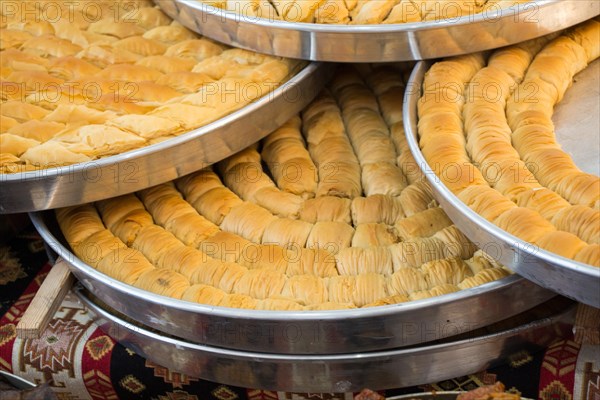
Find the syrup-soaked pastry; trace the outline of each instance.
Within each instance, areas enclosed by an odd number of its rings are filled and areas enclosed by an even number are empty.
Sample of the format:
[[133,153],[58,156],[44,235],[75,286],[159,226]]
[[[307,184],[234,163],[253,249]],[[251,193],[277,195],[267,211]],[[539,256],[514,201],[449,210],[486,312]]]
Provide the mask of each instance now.
[[572,233],[576,235],[586,242],[592,244],[600,244],[600,212],[585,206],[573,206],[571,207],[566,207],[555,213],[551,221],[556,227],[559,230]]
[[405,216],[401,201],[396,197],[388,196],[379,194],[367,197],[355,197],[352,201],[351,209],[352,211],[352,219],[355,226],[367,223],[381,223],[389,225],[394,225],[399,220]]
[[590,63],[594,60],[600,57],[600,39],[597,33],[600,23],[597,18],[595,19],[591,19],[586,22],[575,27],[566,32],[566,36],[571,39],[583,48],[587,56],[588,63]]
[[352,248],[366,248],[382,246],[386,246],[398,242],[399,238],[394,228],[384,224],[378,223],[368,223],[364,224],[358,224],[355,229],[355,233],[352,239]]
[[97,203],[97,207],[108,229],[109,229],[128,246],[132,245],[139,232],[143,227],[154,223],[152,217],[146,210],[142,202],[134,195],[131,194],[111,199],[104,200]]
[[284,218],[276,218],[266,227],[262,237],[262,243],[266,244],[270,243],[274,244],[278,244],[284,247],[290,246],[291,247],[300,249],[305,247],[309,235],[313,227],[313,224],[300,220],[295,220]]
[[209,285],[199,284],[195,284],[188,287],[184,292],[181,299],[187,301],[195,303],[199,303],[216,306],[221,302],[226,295],[226,293],[221,290]]
[[387,280],[387,290],[390,295],[401,295],[407,297],[412,293],[422,291],[428,289],[428,284],[423,273],[420,269],[408,267],[398,268]]
[[243,201],[234,193],[229,189],[223,186],[218,186],[208,190],[203,194],[194,202],[192,204],[199,213],[210,221],[217,225],[221,225],[224,219],[231,211],[235,207],[242,205]]
[[355,231],[350,225],[340,222],[335,222],[319,222],[315,223],[307,240],[307,248],[314,248],[323,249],[333,254],[337,254],[340,250],[351,246],[351,242]]
[[288,263],[288,267],[285,274],[289,276],[308,274],[306,275],[313,275],[325,278],[339,275],[336,265],[336,260],[333,254],[328,251],[321,249],[300,248],[302,249],[292,248],[291,251],[291,257]]
[[135,283],[142,274],[155,268],[140,252],[127,247],[116,249],[109,253],[101,260],[97,264],[96,269],[105,274],[130,285],[134,285]]
[[328,301],[329,297],[326,283],[322,278],[312,275],[297,275],[288,278],[282,290],[281,295],[284,296],[296,299],[304,304],[319,304]]
[[[553,219],[557,213],[562,213],[561,214],[574,212],[577,213],[577,206],[571,206],[569,202],[568,202],[551,190],[546,188],[541,187],[533,189],[522,191],[513,199],[518,206],[532,209],[538,211],[542,217],[554,223],[558,227]],[[560,228],[559,229],[567,231],[577,234],[576,232],[571,232],[571,224]],[[592,211],[589,207],[585,207],[587,210]]]
[[600,244],[591,244],[586,246],[578,252],[574,259],[580,262],[598,267],[600,267]]
[[451,284],[444,284],[435,287],[429,290],[422,291],[418,292],[414,292],[409,295],[409,299],[412,301],[420,300],[452,293],[456,292],[460,290],[458,286]]
[[402,170],[395,163],[385,162],[364,164],[362,167],[362,175],[361,175],[364,192],[367,196],[377,194],[383,194],[395,196],[400,195],[402,190],[408,185],[407,180]]
[[221,268],[223,272],[218,281],[214,280],[210,283],[214,286],[228,293],[233,293],[237,291],[237,285],[247,273],[248,273],[249,269],[243,266],[233,263],[229,263],[225,264],[221,264]]
[[246,309],[256,309],[258,302],[256,299],[246,295],[240,294],[234,293],[236,294],[226,294],[218,305],[218,306],[231,308]]
[[44,142],[49,140],[65,128],[65,124],[55,122],[47,121],[30,120],[21,124],[16,124],[9,128],[6,132],[19,136],[22,138],[26,138],[35,140],[39,142]]
[[303,205],[303,200],[300,196],[281,190],[274,186],[260,188],[253,196],[254,202],[268,210],[275,215],[284,218],[298,218],[301,209]]
[[[0,73],[2,80],[2,115],[18,124],[33,121],[60,122],[68,125],[67,130],[53,133],[43,129],[44,139],[26,149],[15,141],[3,144],[20,158],[9,164],[1,171],[39,169],[83,162],[117,154],[170,138],[215,120],[267,93],[286,80],[298,62],[281,62],[277,58],[224,47],[197,35],[171,20],[150,2],[135,2],[136,7],[121,7],[121,3],[105,2],[93,10],[105,10],[100,20],[82,5],[74,5],[76,11],[59,6],[61,18],[55,21],[11,19],[3,30],[1,46],[3,51]],[[82,106],[77,112],[46,118],[51,110],[64,111],[64,107]],[[24,139],[37,140],[34,125],[21,128]],[[94,120],[95,113],[114,110],[102,120]],[[190,100],[199,93],[207,101],[199,105]],[[241,88],[248,88],[251,83],[258,89],[239,95]],[[220,95],[231,88],[237,95]],[[212,83],[211,91],[201,89]],[[11,90],[15,85],[23,89]],[[232,68],[219,68],[225,64]]]
[[386,275],[392,274],[393,270],[391,253],[387,247],[379,246],[381,247],[371,247],[365,248],[355,247],[351,247],[340,250],[335,256],[337,269],[340,275],[357,275],[370,272]]
[[499,216],[512,209],[515,208],[515,204],[503,196],[498,192],[486,186],[479,186],[473,185],[463,190],[458,196],[460,200],[483,217],[492,222],[496,220]]
[[401,242],[388,246],[392,256],[393,269],[396,271],[401,268],[408,267],[419,267],[425,263],[436,259],[448,257],[449,255],[446,251],[446,244],[438,238],[434,237],[428,238],[414,238],[407,242]]
[[317,192],[317,197],[326,195],[350,198],[357,197],[361,193],[360,166],[348,138],[345,135],[345,130],[340,111],[331,96],[327,94],[323,94],[304,111],[306,122],[303,126],[303,133],[309,146],[309,152],[318,169],[319,182]]
[[263,145],[261,155],[263,159],[266,163],[278,187],[283,190],[300,196],[303,198],[310,198],[315,196],[318,181],[317,174],[317,169],[310,156],[306,148],[300,129],[302,120],[298,117],[294,117],[281,127],[263,140]]
[[56,214],[59,225],[68,243],[72,247],[86,239],[93,234],[106,228],[96,209],[91,203],[83,205],[63,208],[56,210]]
[[394,296],[389,296],[378,300],[374,302],[367,304],[366,303],[363,307],[365,308],[370,307],[383,306],[396,304],[405,302],[410,301],[408,297],[401,295],[392,295]]
[[[360,66],[353,69],[342,69],[327,92],[306,109],[301,119],[295,118],[273,135],[218,164],[215,170],[208,168],[180,179],[119,198],[97,202],[102,221],[93,207],[79,219],[89,220],[83,234],[86,243],[101,243],[95,254],[83,254],[83,258],[102,256],[102,272],[155,292],[215,306],[273,310],[327,310],[392,304],[458,290],[458,284],[483,271],[501,267],[453,226],[434,200],[431,189],[420,174],[411,172],[414,182],[401,190],[368,196],[373,187],[386,187],[368,168],[385,164],[396,167],[400,152],[410,154],[406,141],[398,136],[402,130],[389,126],[401,124],[400,105],[393,103],[392,94],[402,85],[403,77],[392,75],[392,68],[382,79],[364,78],[378,67]],[[149,114],[110,115],[104,110],[96,111],[86,106],[62,104],[56,107],[47,121],[64,126],[61,136],[65,140],[80,127],[71,120],[107,126],[157,141],[165,137],[154,131],[163,120],[174,121],[153,111],[151,119],[143,120]],[[275,169],[269,164],[264,171],[263,156],[278,162],[294,159],[296,150],[305,164],[323,167],[316,158],[359,169],[337,187],[330,184],[331,194],[321,193],[324,175],[308,180],[297,193],[283,189],[285,185],[277,181]],[[219,79],[227,75],[249,77],[252,73],[245,67],[264,61],[265,56],[257,56],[245,51],[226,51],[221,61],[210,55],[194,67]],[[148,261],[122,267],[107,261],[125,248],[132,255],[138,254]],[[169,30],[163,44],[193,60],[193,53],[187,47],[202,46],[190,42],[185,46],[169,45]],[[149,54],[144,40],[130,39],[125,42],[128,51]],[[353,149],[384,138],[388,148],[369,152]],[[256,180],[241,182],[234,177],[250,165],[256,170]],[[583,259],[593,257],[595,251],[584,243],[577,255]],[[385,111],[374,94],[389,93]],[[446,71],[461,76],[467,73],[458,65]],[[467,69],[475,69],[478,60],[466,57]],[[153,107],[154,95],[145,95],[145,106]],[[163,282],[174,282],[172,292],[162,286]],[[64,220],[78,220],[62,210]],[[170,271],[165,277],[149,269]],[[213,69],[231,65],[231,72]],[[344,123],[352,126],[352,133],[346,131]],[[502,197],[512,205],[508,211],[519,207]],[[365,182],[361,185],[361,166]],[[200,104],[188,103],[194,107],[204,107]],[[405,240],[399,243],[398,232]],[[100,83],[108,87],[109,79]],[[185,101],[196,101],[190,95]],[[361,135],[361,131],[377,133]]]
[[160,295],[181,299],[186,289],[190,287],[189,281],[182,275],[169,269],[152,269],[142,273],[133,285],[137,287]]
[[384,24],[409,23],[414,22],[419,22],[423,21],[423,19],[420,7],[418,3],[411,0],[399,0],[396,5],[392,8],[387,16],[383,21]]
[[438,207],[425,210],[406,218],[400,219],[394,225],[399,237],[403,240],[407,240],[414,237],[427,237],[433,235],[438,231],[451,225],[452,225],[452,222],[442,209]]
[[267,298],[281,295],[284,286],[286,282],[286,276],[282,273],[268,269],[260,268],[262,269],[254,269],[243,275],[236,285],[236,293],[244,294],[260,300]]
[[444,245],[444,251],[445,257],[459,257],[463,259],[470,259],[478,248],[454,225],[451,225],[440,230],[433,235],[432,238],[439,239]]
[[329,301],[337,303],[351,303],[358,307],[361,307],[374,301],[379,298],[386,297],[387,293],[385,282],[385,278],[379,274],[368,273],[355,276],[338,276],[329,278],[328,285]]
[[256,252],[252,248],[257,246],[250,241],[238,235],[224,231],[219,231],[212,236],[207,238],[199,244],[198,249],[205,253],[210,257],[224,261],[231,262],[236,262],[242,259],[242,254],[253,254]]
[[471,273],[474,275],[485,269],[492,268],[502,268],[502,266],[486,253],[483,250],[479,249],[473,255],[470,259],[463,261],[468,265],[471,270]]
[[294,253],[282,246],[274,244],[252,244],[249,246],[244,247],[240,256],[237,262],[251,269],[267,269],[279,272],[285,274],[288,268],[288,263],[294,258]]
[[291,311],[299,311],[304,310],[304,307],[296,301],[292,299],[282,298],[267,298],[269,299],[259,300],[256,305],[256,310],[268,310]]
[[520,207],[516,207],[505,212],[495,219],[494,223],[502,229],[530,243],[534,243],[547,233],[554,231],[557,229],[549,222],[543,219],[539,214],[532,210]]
[[502,268],[489,268],[480,271],[474,275],[465,279],[461,283],[457,284],[460,289],[466,289],[477,286],[500,279],[505,277],[509,275],[509,273],[506,269]]
[[587,244],[576,236],[570,233],[562,231],[552,231],[554,232],[549,232],[541,236],[535,243],[542,248],[564,257],[573,259]]
[[213,172],[210,168],[207,168],[186,176],[175,181],[176,186],[190,204],[194,204],[201,196],[211,189],[224,186],[217,174]]
[[75,254],[86,263],[94,267],[111,252],[120,249],[125,249],[126,245],[112,234],[109,230],[104,229],[96,232],[72,246]]
[[427,182],[423,181],[418,181],[406,187],[399,196],[399,201],[405,216],[409,217],[424,210],[428,209],[434,200],[431,188]]
[[19,122],[13,118],[8,117],[3,115],[0,115],[0,133],[5,133],[19,126]]
[[224,218],[220,229],[237,234],[255,243],[260,243],[264,232],[269,223],[276,219],[268,210],[252,203],[245,202],[232,208],[228,215]]
[[0,135],[0,147],[2,150],[2,152],[12,154],[18,157],[22,155],[26,151],[30,148],[38,145],[41,143],[38,141],[33,139],[25,138],[9,133],[5,133]]
[[161,227],[156,225],[148,225],[141,228],[131,246],[131,247],[139,251],[154,265],[158,268],[169,268],[169,266],[164,263],[165,256],[171,252],[185,246],[173,234]]
[[345,4],[344,0],[325,0],[317,9],[315,13],[315,23],[330,24],[347,24],[350,20],[349,13]]
[[445,284],[450,284],[457,285],[465,279],[471,276],[472,274],[471,270],[462,258],[455,257],[455,258],[438,259],[424,264],[420,267],[421,271],[424,273],[425,279],[429,287],[432,288]]
[[326,221],[343,222],[349,224],[351,223],[350,209],[351,207],[351,200],[349,199],[332,196],[323,196],[312,199],[305,200],[299,214],[299,219],[313,224],[319,222],[328,222]]
[[15,101],[8,101],[3,103],[0,112],[1,115],[14,119],[20,122],[26,122],[33,119],[41,119],[47,116],[50,112],[43,108],[32,104]]
[[[534,174],[541,184],[555,191],[571,203],[592,206],[600,197],[600,179],[593,175],[584,173],[579,170],[570,157],[559,148],[551,126],[552,109],[557,102],[561,100],[576,73],[585,68],[588,62],[588,56],[584,48],[576,42],[564,35],[551,42],[536,56],[519,88],[524,90],[526,85],[536,85],[537,90],[527,104],[521,99],[510,99],[507,105],[507,119],[516,136],[518,131],[524,129],[523,112],[538,112],[541,123],[536,131],[527,135],[521,133],[514,142],[515,147],[523,159],[538,166]],[[600,29],[595,26],[592,32],[596,33]]]

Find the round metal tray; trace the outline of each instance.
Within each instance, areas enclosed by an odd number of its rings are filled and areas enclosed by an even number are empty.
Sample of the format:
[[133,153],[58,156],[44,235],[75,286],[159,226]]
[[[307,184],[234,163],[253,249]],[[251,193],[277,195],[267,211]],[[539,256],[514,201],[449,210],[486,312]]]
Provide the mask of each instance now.
[[35,227],[51,248],[68,263],[73,273],[87,289],[110,307],[147,326],[198,343],[225,348],[283,354],[324,354],[361,352],[402,347],[439,339],[470,331],[510,317],[533,307],[555,296],[555,294],[516,275],[469,289],[433,298],[386,306],[361,309],[326,311],[265,311],[217,307],[188,302],[154,294],[128,285],[102,274],[76,257],[65,245],[53,213],[47,211],[30,215]]
[[[419,62],[412,72],[405,95],[404,120],[408,144],[415,159],[433,188],[434,196],[454,223],[475,243],[494,243],[496,247],[495,257],[518,274],[548,289],[600,309],[600,269],[556,255],[524,241],[499,228],[469,208],[444,185],[440,181],[422,155],[418,142],[417,121],[417,102],[421,95],[421,87],[424,75],[431,65],[429,62]],[[590,145],[595,140],[593,135],[598,135],[598,129],[587,127],[583,130],[580,123],[590,118],[598,123],[598,110],[589,110],[598,104],[598,85],[594,86],[594,80],[588,77],[597,73],[598,62],[594,62],[588,73],[578,76],[571,93],[564,103],[558,105],[554,120],[559,141],[573,134],[568,148],[578,165],[585,162],[586,169],[597,170],[598,156],[597,149]],[[590,135],[590,140],[581,140],[582,135]],[[578,143],[573,142],[572,137],[578,138]],[[579,123],[569,122],[579,120]],[[561,110],[566,107],[569,111]]]
[[376,352],[366,352],[362,350],[348,354],[304,355],[284,355],[239,351],[201,345],[157,333],[136,323],[128,322],[93,302],[80,290],[76,290],[76,294],[95,318],[98,325],[109,335],[138,354],[167,368],[206,380],[244,387],[295,392],[340,392],[359,391],[366,387],[377,390],[424,384],[477,372],[495,365],[505,363],[517,353],[524,351],[536,352],[543,349],[556,340],[571,334],[575,311],[574,303],[563,298],[552,306],[546,306],[546,314],[542,317],[537,314],[535,320],[528,319],[526,323],[492,329],[488,332],[425,346]]
[[195,0],[155,0],[165,13],[185,26],[201,34],[227,44],[273,55],[310,60],[344,62],[380,62],[430,59],[496,48],[548,34],[576,24],[600,14],[600,3],[596,1],[574,0],[540,0],[492,12],[466,16],[459,18],[419,23],[366,25],[331,25],[287,22],[270,19],[247,17],[210,6]]
[[172,180],[203,168],[241,150],[262,138],[280,126],[307,105],[316,96],[333,72],[333,66],[312,63],[308,65],[280,87],[253,103],[217,121],[160,143],[91,162],[80,163],[67,166],[13,174],[0,174],[0,214],[43,210],[85,203],[129,193]]

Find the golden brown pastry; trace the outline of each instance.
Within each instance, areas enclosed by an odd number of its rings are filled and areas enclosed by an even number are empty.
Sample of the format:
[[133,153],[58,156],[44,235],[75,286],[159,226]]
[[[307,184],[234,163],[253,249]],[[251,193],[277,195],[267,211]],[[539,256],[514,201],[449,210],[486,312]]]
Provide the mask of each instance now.
[[[3,29],[1,48],[3,52],[1,65],[3,126],[13,120],[12,127],[29,124],[10,134],[20,136],[21,140],[8,136],[2,136],[3,152],[16,155],[20,161],[6,162],[1,172],[46,168],[88,161],[124,152],[170,138],[219,118],[266,94],[285,81],[298,63],[294,61],[289,62],[239,49],[230,49],[203,38],[172,21],[150,2],[135,2],[135,10],[118,2],[101,2],[93,14],[84,2],[76,5],[53,4],[58,16],[51,21],[27,16],[20,18],[12,16]],[[60,122],[71,126],[59,131],[44,130],[38,135],[33,122]],[[79,106],[79,112],[48,116],[50,110]],[[94,109],[98,113],[113,111],[104,120],[94,120]],[[212,82],[211,90],[202,90]],[[33,137],[43,135],[45,140]],[[205,101],[195,101],[201,96]],[[221,95],[225,92],[236,95]]]
[[[77,251],[99,245],[95,253],[81,254],[106,275],[159,294],[213,306],[286,311],[343,309],[391,304],[454,292],[463,281],[469,287],[507,275],[482,272],[501,267],[487,254],[478,250],[449,220],[439,207],[422,175],[396,163],[400,160],[413,162],[405,139],[401,137],[401,103],[393,102],[404,79],[396,68],[387,68],[381,77],[368,76],[382,67],[361,66],[342,68],[325,93],[314,101],[302,114],[264,140],[202,171],[133,194],[99,202],[95,206],[84,206],[56,212],[67,237],[80,241],[72,244]],[[120,49],[154,58],[153,51],[166,46],[172,54],[199,61],[192,69],[212,79],[235,76],[250,80],[256,71],[245,67],[264,61],[264,57],[245,51],[222,51],[220,46],[192,40],[170,43],[184,32],[179,29],[164,29],[153,32],[159,40],[152,45],[134,35],[121,38]],[[62,138],[78,130],[67,125],[71,118],[157,139],[166,115],[131,114],[117,117],[116,112],[94,111],[87,106],[61,104],[51,112],[51,127],[63,129]],[[304,167],[317,166],[317,173],[294,186],[284,183],[282,172],[265,160],[277,163],[298,160]],[[194,94],[168,103],[203,108]],[[327,182],[324,162],[340,170],[340,181]],[[140,258],[130,265],[108,261],[122,253]],[[494,218],[519,207],[503,197],[511,206],[499,202]],[[128,68],[113,68],[104,73],[112,79],[132,73]],[[595,250],[584,244],[576,253],[583,260],[594,256]],[[474,203],[490,206],[494,202],[482,201],[470,187],[465,190]],[[102,30],[126,33],[125,28],[104,23]],[[475,70],[479,59],[466,57],[467,70]],[[466,75],[465,68],[457,65],[449,69],[453,74]],[[576,220],[590,218],[584,210],[570,217]],[[404,172],[414,180],[407,187]],[[378,102],[383,94],[387,96],[384,103]],[[357,11],[365,4],[356,2]],[[281,74],[276,65],[273,74]],[[84,63],[77,68],[90,68]]]
[[261,243],[262,237],[265,230],[269,223],[276,219],[269,211],[257,205],[247,202],[232,208],[229,214],[223,220],[221,224],[221,229],[230,232],[237,234],[255,243]]
[[335,256],[337,269],[340,275],[358,275],[362,273],[368,273],[372,272],[378,274],[389,275],[393,272],[391,252],[387,247],[379,246],[381,247],[371,247],[365,248],[351,247],[340,250]]
[[307,248],[314,248],[323,249],[333,254],[337,254],[341,250],[350,246],[355,231],[350,225],[340,222],[319,222],[315,223],[307,240]]
[[190,287],[189,281],[183,276],[169,269],[150,269],[150,270],[143,272],[133,285],[137,287],[157,294],[180,299],[185,291]]
[[309,199],[304,201],[298,217],[304,221],[311,223],[332,221],[337,222],[351,223],[350,209],[351,203],[350,199],[343,198],[332,196],[323,196],[312,199]]
[[385,246],[398,242],[399,238],[395,229],[387,225],[378,223],[369,223],[365,224],[360,224],[356,226],[354,235],[352,239],[352,248],[365,248]]
[[301,249],[305,247],[309,235],[313,227],[313,225],[305,221],[282,218],[276,218],[266,227],[262,237],[262,244],[278,244],[284,247],[291,247],[295,249]]
[[126,247],[116,249],[106,255],[103,259],[99,261],[96,267],[98,271],[130,285],[134,285],[140,276],[144,273],[156,268],[139,252],[133,249]]
[[308,152],[300,130],[302,120],[298,117],[294,117],[281,127],[263,140],[263,145],[261,154],[262,158],[266,163],[278,187],[283,190],[300,196],[303,198],[309,198],[314,197],[317,190],[318,177],[317,176],[317,169]]
[[354,225],[358,225],[366,223],[383,223],[389,225],[394,225],[400,219],[404,217],[404,211],[402,206],[402,202],[399,198],[385,195],[374,195],[367,197],[357,197],[353,199],[351,208],[352,212],[352,218]]
[[72,247],[86,239],[93,234],[104,229],[105,226],[98,212],[94,206],[89,204],[58,209],[56,209],[57,219],[64,236],[68,243]]
[[438,207],[425,210],[406,218],[400,219],[395,223],[394,227],[401,239],[405,241],[411,238],[418,237],[427,237],[432,235],[441,229],[445,228],[453,224],[451,220],[450,220],[442,209]]
[[427,290],[428,286],[424,273],[420,269],[408,267],[397,269],[390,277],[387,282],[387,292],[393,295],[401,295],[407,297],[412,293]]

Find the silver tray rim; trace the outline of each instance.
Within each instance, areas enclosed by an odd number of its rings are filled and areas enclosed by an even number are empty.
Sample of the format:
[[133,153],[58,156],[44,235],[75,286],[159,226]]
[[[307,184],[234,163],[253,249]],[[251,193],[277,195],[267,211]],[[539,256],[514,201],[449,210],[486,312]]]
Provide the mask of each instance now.
[[37,387],[37,385],[19,376],[3,370],[0,370],[0,376],[1,376],[18,389],[23,390],[28,389],[32,389]]
[[[234,34],[229,35],[226,43],[260,52],[281,56],[316,61],[353,62],[416,61],[424,59],[430,59],[479,51],[505,46],[516,42],[507,43],[498,39],[491,44],[452,53],[439,49],[434,53],[421,58],[420,47],[414,38],[422,33],[442,29],[463,27],[468,31],[472,25],[495,23],[512,19],[518,20],[522,15],[533,8],[544,13],[544,18],[560,14],[560,18],[552,22],[560,25],[560,30],[600,14],[600,4],[588,2],[594,11],[583,19],[581,16],[565,15],[560,11],[565,9],[567,3],[573,3],[573,0],[533,0],[528,3],[519,4],[487,13],[481,13],[454,18],[434,21],[388,24],[358,24],[354,25],[336,24],[323,24],[300,22],[290,22],[259,17],[250,17],[208,5],[196,0],[154,0],[168,15],[177,20],[177,15],[170,15],[160,3],[168,2],[184,7],[205,20],[219,20],[223,24],[239,24],[251,29],[263,28],[272,31],[276,34],[295,32],[307,35],[307,40],[301,43],[301,51],[293,52],[288,49],[284,51],[274,51],[263,46],[252,46]],[[406,35],[411,44],[408,50],[400,55],[391,55],[363,56],[355,54],[334,55],[326,52],[324,56],[315,54],[312,49],[316,45],[328,44],[335,45],[335,40],[325,35],[350,35],[354,38],[373,40],[380,35]],[[557,30],[553,30],[520,37],[518,41],[532,39]],[[201,33],[211,37],[211,32],[208,30]],[[195,28],[183,22],[191,30]],[[213,35],[215,41],[221,39]],[[415,47],[417,51],[411,51]]]
[[483,293],[496,290],[510,285],[516,281],[523,279],[516,274],[471,288],[435,297],[395,304],[375,307],[351,309],[333,310],[280,311],[239,309],[217,306],[212,306],[180,300],[152,293],[121,282],[98,271],[81,260],[56,238],[49,230],[43,218],[42,213],[31,213],[30,217],[35,227],[47,244],[71,266],[103,283],[107,284],[131,295],[135,298],[187,311],[210,313],[216,316],[227,317],[236,317],[242,315],[246,318],[261,320],[265,318],[282,321],[286,321],[292,318],[297,321],[318,319],[323,320],[332,320],[362,317],[383,317],[396,313],[399,308],[408,312],[435,305],[446,300],[450,301],[476,297]]
[[[557,324],[573,324],[577,304],[573,303],[550,316],[536,319],[515,327],[464,339],[432,344],[426,343],[422,346],[379,351],[338,354],[277,354],[227,349],[190,342],[176,337],[164,336],[145,327],[124,320],[97,304],[84,293],[79,285],[72,291],[86,309],[92,313],[102,330],[106,322],[115,329],[122,328],[134,335],[135,339],[148,340],[154,344],[170,346],[174,352],[182,352],[181,357],[190,357],[196,361],[198,355],[215,358],[212,361],[229,360],[236,362],[256,363],[262,367],[266,365],[291,366],[296,374],[294,377],[303,370],[299,366],[325,366],[327,370],[341,367],[345,370],[353,366],[360,367],[358,376],[363,373],[362,368],[370,363],[388,362],[392,360],[400,361],[411,369],[415,368],[410,357],[446,352],[458,349],[471,349],[479,345],[488,345],[525,334],[536,329],[553,327]],[[339,391],[360,390],[365,387],[339,387],[340,384],[352,384],[348,381],[338,381],[330,387],[310,388],[317,391]],[[452,370],[452,376],[436,377],[435,380],[449,379],[455,376],[474,372],[458,368]],[[409,376],[401,378],[409,380],[404,386],[428,383],[421,381],[419,377]],[[296,382],[292,382],[286,387],[277,387],[276,390],[297,391],[303,390],[304,387],[295,387]],[[373,389],[384,389],[398,387],[388,382],[382,384],[378,382]],[[231,384],[241,385],[245,382],[232,382]],[[139,354],[150,359],[153,355]],[[273,390],[273,386],[263,388]],[[523,345],[526,341],[522,340],[519,344]],[[487,360],[488,364],[495,361]],[[426,365],[430,365],[430,358]],[[178,372],[189,373],[183,370]],[[512,342],[512,346],[518,345]]]
[[[141,161],[165,154],[177,147],[200,140],[205,137],[219,134],[232,123],[251,118],[257,111],[272,108],[274,103],[283,102],[287,105],[283,108],[287,119],[299,111],[317,95],[319,90],[306,87],[306,82],[315,79],[322,84],[333,71],[332,66],[322,63],[308,62],[298,72],[272,91],[246,106],[211,123],[158,143],[92,161],[31,171],[7,174],[0,174],[0,181],[3,189],[0,194],[0,214],[39,211],[73,205],[82,203],[71,198],[59,200],[61,188],[52,188],[52,193],[46,193],[46,198],[52,203],[47,207],[31,207],[19,205],[24,193],[17,188],[22,185],[29,185],[31,189],[47,189],[44,185],[63,178],[67,179],[74,176],[79,177],[92,167],[100,172],[109,170],[125,162]],[[148,179],[150,183],[124,185],[125,189],[107,191],[106,181],[94,182],[65,182],[63,186],[80,183],[79,190],[97,188],[92,195],[88,195],[84,203],[129,193],[172,180],[210,165],[203,157],[188,165],[178,165],[174,161],[171,166],[177,168],[176,176],[170,173],[168,177],[143,174],[144,179]],[[244,143],[251,144],[263,138],[278,126],[274,125],[252,133],[244,132]],[[308,90],[315,93],[293,103],[286,100],[286,96],[295,88],[302,91],[303,95]],[[242,150],[245,146],[237,144],[223,158]],[[6,205],[5,203],[19,203],[12,207]]]
[[[523,257],[523,253],[535,260],[539,259],[544,266],[554,272],[561,268],[561,272],[568,271],[570,277],[579,282],[592,279],[597,281],[598,288],[600,288],[600,269],[550,252],[525,241],[501,229],[485,219],[467,206],[444,185],[440,182],[435,173],[424,158],[418,142],[417,121],[417,102],[420,96],[423,78],[432,63],[428,61],[420,61],[414,67],[406,86],[412,90],[405,91],[403,115],[407,141],[411,152],[422,171],[431,185],[443,208],[451,207],[449,215],[461,230],[467,231],[462,220],[452,218],[455,212],[459,213],[471,223],[494,239],[499,241],[506,245],[514,251],[514,255],[506,260],[518,260]],[[600,307],[600,290],[595,293],[580,293],[581,286],[576,283],[567,281],[572,290],[565,290],[564,286],[558,288],[554,286],[548,288],[548,281],[538,275],[531,267],[533,263],[502,260],[504,264],[518,274],[539,285],[556,291],[560,294],[598,308]]]

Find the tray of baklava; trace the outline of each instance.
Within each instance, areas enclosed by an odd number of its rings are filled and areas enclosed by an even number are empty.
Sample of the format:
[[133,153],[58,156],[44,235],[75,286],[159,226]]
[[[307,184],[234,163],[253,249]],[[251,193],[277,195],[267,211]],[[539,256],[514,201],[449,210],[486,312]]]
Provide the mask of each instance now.
[[324,354],[374,350],[409,345],[474,329],[528,309],[555,294],[505,270],[485,249],[474,246],[439,207],[429,186],[406,145],[402,117],[405,70],[376,65],[341,66],[328,86],[303,112],[257,143],[208,168],[164,184],[123,196],[32,215],[35,225],[52,248],[68,262],[83,284],[109,306],[144,324],[179,337],[225,348],[285,353]]
[[[131,192],[174,179],[229,156],[263,137],[296,113],[317,94],[328,75],[323,66],[231,48],[198,35],[172,20],[150,1],[125,2],[105,1],[88,7],[88,3],[35,2],[13,2],[15,9],[2,18],[0,173],[0,213],[31,211],[84,203]],[[58,11],[50,16],[47,9]]]
[[442,340],[435,340],[412,347],[369,352],[358,349],[355,353],[329,354],[275,354],[271,352],[239,351],[210,346],[163,333],[131,320],[108,307],[80,288],[76,288],[75,295],[85,306],[101,329],[125,346],[146,358],[170,369],[190,376],[231,385],[289,392],[336,392],[357,392],[367,387],[379,390],[420,385],[478,372],[494,366],[506,364],[522,357],[542,351],[555,342],[571,335],[577,303],[563,297],[558,297],[524,313],[474,331]]
[[402,0],[287,0],[281,1],[259,0],[154,0],[166,13],[187,27],[223,43],[264,53],[306,60],[346,62],[375,62],[421,60],[473,52],[496,48],[530,39],[563,29],[600,14],[600,4],[596,1],[568,0],[544,0],[540,1],[514,0],[453,1],[449,0],[424,1]]
[[600,170],[599,139],[600,21],[593,19],[558,35],[527,42],[490,53],[451,58],[434,63],[420,63],[411,76],[411,92],[407,91],[406,125],[409,145],[417,161],[429,179],[436,197],[450,217],[467,236],[476,242],[495,245],[497,258],[514,271],[543,286],[592,306],[600,307]]

